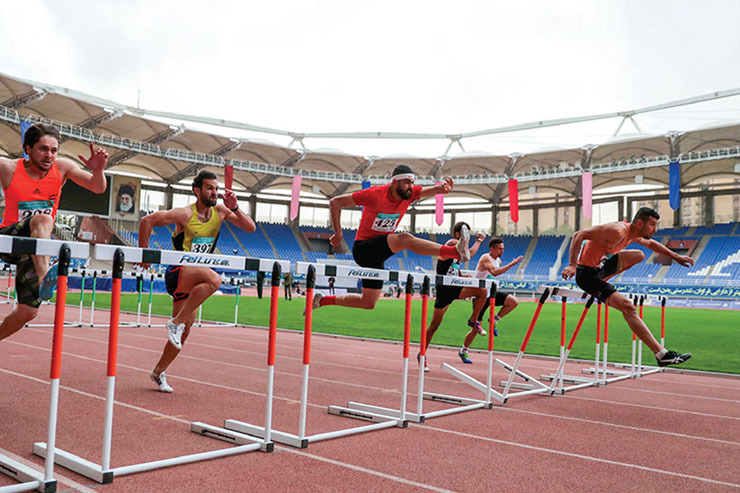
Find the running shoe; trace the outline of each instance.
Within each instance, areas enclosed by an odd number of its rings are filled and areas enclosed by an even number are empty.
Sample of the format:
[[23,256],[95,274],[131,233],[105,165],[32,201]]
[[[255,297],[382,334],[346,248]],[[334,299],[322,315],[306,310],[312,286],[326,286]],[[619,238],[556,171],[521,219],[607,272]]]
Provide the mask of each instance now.
[[469,358],[468,353],[467,351],[459,350],[458,354],[464,364],[472,364],[473,362]]
[[677,365],[682,363],[686,361],[692,357],[691,353],[678,354],[677,352],[673,351],[669,351],[661,358],[656,358],[658,366],[662,367],[670,365]]
[[157,384],[159,392],[169,393],[173,393],[173,387],[169,386],[166,380],[165,372],[161,372],[158,376],[154,371],[150,375],[151,379]]
[[[429,372],[430,370],[429,366],[428,365],[428,356],[425,357],[424,366],[424,372]],[[418,363],[419,362],[420,364],[420,353],[417,353],[416,358]]]
[[468,326],[476,330],[477,333],[483,336],[487,335],[487,332],[483,329],[481,324],[480,321],[474,321],[468,320],[468,323],[467,321]]
[[181,339],[184,332],[185,327],[185,323],[177,324],[172,320],[168,320],[166,324],[168,333],[167,332],[168,338],[172,345],[178,349],[181,349],[182,347]]
[[460,237],[456,245],[456,248],[460,256],[460,263],[469,261],[471,257],[469,248],[470,236],[470,232],[467,226],[463,225],[460,231]]
[[40,285],[39,290],[39,298],[43,301],[49,300],[53,297],[54,291],[57,285],[58,273],[58,267],[55,262],[49,269],[43,279]]
[[[314,310],[320,307],[320,304],[321,300],[324,296],[323,294],[319,292],[315,292],[314,295],[313,299],[312,308]],[[303,312],[303,316],[307,315],[306,314],[306,309],[304,308]]]

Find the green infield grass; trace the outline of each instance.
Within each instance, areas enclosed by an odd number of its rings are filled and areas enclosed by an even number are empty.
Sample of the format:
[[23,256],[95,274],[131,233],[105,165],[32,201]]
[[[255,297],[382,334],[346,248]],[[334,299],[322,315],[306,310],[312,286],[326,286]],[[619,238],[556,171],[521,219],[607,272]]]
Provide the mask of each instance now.
[[[724,310],[666,307],[666,348],[682,352],[692,352],[694,357],[680,368],[740,374],[740,312]],[[312,332],[397,341],[403,341],[404,299],[381,299],[373,311],[332,306],[314,310]],[[544,306],[525,353],[559,356],[561,307],[559,302],[550,301]],[[502,319],[497,326],[500,335],[494,339],[494,351],[518,352],[537,305],[533,302],[520,302],[519,307]],[[466,321],[471,312],[471,301],[457,301],[451,305],[433,340],[432,345],[459,347],[468,331]],[[608,358],[610,362],[629,362],[631,358],[632,333],[619,312],[610,308]],[[239,298],[239,323],[244,325],[269,326],[269,296],[262,299],[244,296]],[[594,359],[597,307],[595,303],[590,310],[571,352],[573,358]],[[289,302],[280,296],[278,328],[302,331],[304,323],[302,313],[306,298],[295,297]],[[235,299],[233,295],[214,295],[203,305],[203,319],[233,322]],[[660,341],[660,307],[647,307],[643,308],[645,321]],[[566,345],[585,305],[580,303],[568,303]],[[414,300],[412,305],[411,342],[418,342],[420,337],[421,300]],[[153,295],[152,314],[170,315],[172,304],[168,295]],[[121,310],[137,312],[138,295],[123,293]],[[105,308],[110,307],[110,293],[97,292],[96,307]],[[647,347],[643,347],[643,363],[654,366],[654,357]],[[477,335],[472,349],[487,349],[487,339]],[[68,293],[68,305],[79,306],[79,293]],[[143,295],[142,311],[145,318],[148,307],[148,295]],[[473,360],[482,364],[486,361],[483,355],[472,353]],[[66,319],[76,321],[74,308],[69,307]],[[433,302],[430,298],[428,317],[431,321]],[[90,305],[89,291],[84,300],[86,306]]]

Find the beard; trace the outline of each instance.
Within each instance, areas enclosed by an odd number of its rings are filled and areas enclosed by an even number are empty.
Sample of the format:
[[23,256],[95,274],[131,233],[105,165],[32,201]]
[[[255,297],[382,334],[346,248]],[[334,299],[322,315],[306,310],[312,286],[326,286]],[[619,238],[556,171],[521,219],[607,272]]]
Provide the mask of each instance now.
[[205,206],[211,207],[215,206],[217,203],[217,197],[211,198],[205,198],[205,197],[202,199]]
[[120,204],[119,205],[119,210],[122,212],[129,212],[132,210],[133,206],[133,204],[131,203],[122,203]]
[[410,199],[412,195],[412,190],[410,187],[409,189],[403,190],[404,191],[400,190],[397,191],[400,197],[406,200]]

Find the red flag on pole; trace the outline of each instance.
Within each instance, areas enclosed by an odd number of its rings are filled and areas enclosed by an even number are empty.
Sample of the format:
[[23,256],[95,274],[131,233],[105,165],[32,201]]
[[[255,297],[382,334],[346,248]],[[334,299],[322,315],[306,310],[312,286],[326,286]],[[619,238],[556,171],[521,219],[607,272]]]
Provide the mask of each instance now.
[[225,168],[225,189],[230,190],[232,190],[233,182],[233,166],[231,165],[226,165]]
[[510,207],[510,212],[511,218],[513,222],[518,223],[519,218],[518,195],[518,181],[515,179],[510,179],[508,182],[509,199]]

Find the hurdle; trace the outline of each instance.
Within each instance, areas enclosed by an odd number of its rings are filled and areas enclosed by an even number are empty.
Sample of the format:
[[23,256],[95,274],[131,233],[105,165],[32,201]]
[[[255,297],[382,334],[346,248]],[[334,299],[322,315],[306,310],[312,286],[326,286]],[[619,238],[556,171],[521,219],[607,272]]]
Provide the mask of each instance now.
[[56,432],[61,369],[61,361],[69,264],[71,258],[87,258],[89,253],[89,245],[85,243],[67,242],[55,240],[47,240],[0,235],[0,253],[7,253],[52,256],[58,256],[57,300],[55,306],[55,310],[50,375],[50,394],[47,439],[49,453],[45,461],[44,474],[0,453],[0,471],[18,481],[18,484],[0,487],[0,492],[4,493],[36,490],[48,493],[56,491],[57,483],[53,476],[56,450]]
[[[417,413],[425,419],[478,409],[492,407],[492,397],[501,402],[505,401],[503,395],[492,388],[493,368],[494,358],[493,356],[495,317],[489,317],[487,382],[485,384],[477,380],[447,363],[442,363],[441,368],[449,374],[459,379],[478,390],[485,393],[485,400],[423,391],[424,385],[424,363],[420,360],[419,371],[419,398]],[[488,279],[464,278],[453,276],[436,276],[435,285],[460,285],[460,283],[472,287],[489,288],[489,301],[491,306],[495,306],[495,296],[497,288],[495,281]],[[460,406],[424,413],[422,412],[422,399]],[[424,349],[426,336],[425,320],[422,319],[422,349]],[[421,355],[420,359],[426,356],[425,350]]]
[[266,426],[269,438],[263,440],[199,422],[191,423],[190,430],[195,433],[228,441],[238,446],[119,467],[110,468],[113,412],[120,305],[120,288],[124,262],[175,265],[194,265],[214,267],[230,270],[259,270],[272,263],[273,273],[277,272],[278,280],[282,266],[290,267],[287,261],[270,260],[242,257],[174,251],[167,251],[106,245],[95,245],[93,252],[95,260],[113,261],[113,292],[111,309],[107,372],[107,386],[102,458],[100,465],[58,448],[52,455],[51,441],[34,443],[33,453],[42,457],[52,456],[55,463],[102,484],[109,484],[115,477],[177,465],[218,458],[259,450],[271,452],[274,446],[269,437],[272,408],[272,389],[273,381],[270,360],[274,360],[275,336],[277,317],[277,289],[273,289],[273,301],[270,312],[270,338],[268,356],[267,409]]
[[[306,448],[310,443],[392,427],[407,428],[410,417],[406,410],[408,367],[408,358],[410,339],[411,296],[414,282],[423,282],[423,275],[411,273],[349,266],[345,265],[313,264],[306,262],[296,262],[296,274],[305,274],[307,285],[305,322],[304,320],[303,373],[301,396],[301,411],[298,435],[273,430],[272,439],[276,442],[299,448]],[[329,414],[369,421],[373,424],[310,435],[306,435],[306,417],[305,410],[307,405],[310,357],[310,345],[313,320],[312,311],[316,275],[390,281],[397,281],[406,275],[406,289],[404,327],[403,364],[401,402],[398,410],[349,401],[346,407],[336,406],[328,406]],[[266,432],[264,428],[235,420],[226,420],[225,428],[258,437],[264,437]]]
[[0,301],[0,304],[9,304],[14,302],[14,288],[11,288],[12,283],[13,279],[13,274],[15,270],[15,265],[11,264],[4,263],[0,263],[0,272],[8,272],[7,281],[7,291],[5,300]]

